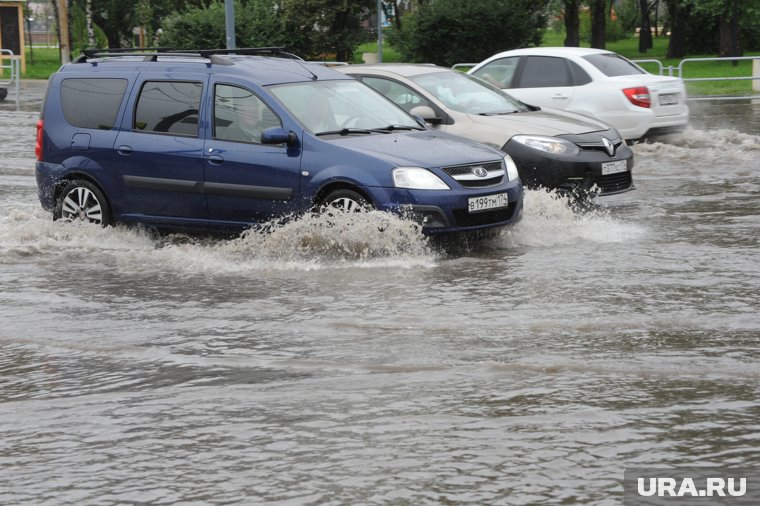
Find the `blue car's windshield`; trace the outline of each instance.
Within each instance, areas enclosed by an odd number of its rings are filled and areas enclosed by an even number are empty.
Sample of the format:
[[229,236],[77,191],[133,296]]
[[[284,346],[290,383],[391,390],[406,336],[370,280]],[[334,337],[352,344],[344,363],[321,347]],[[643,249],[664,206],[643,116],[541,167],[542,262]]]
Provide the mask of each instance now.
[[363,83],[353,80],[335,80],[331,81],[312,81],[273,86],[269,90],[311,133],[320,134],[356,131],[362,133],[370,133],[377,130],[387,131],[409,129],[422,129],[415,119]]
[[525,106],[497,88],[477,78],[454,71],[448,72],[438,72],[411,77],[411,79],[452,109],[467,114],[507,114],[515,112],[522,112],[528,110]]

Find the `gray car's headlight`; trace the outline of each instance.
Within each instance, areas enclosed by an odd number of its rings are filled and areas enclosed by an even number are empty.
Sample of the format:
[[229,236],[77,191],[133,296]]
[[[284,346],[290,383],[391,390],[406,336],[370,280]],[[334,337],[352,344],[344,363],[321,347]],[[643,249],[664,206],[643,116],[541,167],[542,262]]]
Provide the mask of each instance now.
[[511,182],[519,178],[518,170],[516,165],[512,158],[508,155],[505,155],[504,157],[508,178]]
[[392,170],[394,186],[400,188],[428,190],[450,190],[449,186],[437,176],[428,170],[423,168],[415,167],[398,167]]
[[579,149],[577,145],[565,140],[553,137],[549,137],[532,135],[516,135],[511,139],[530,148],[553,154],[564,155],[575,155],[579,153]]

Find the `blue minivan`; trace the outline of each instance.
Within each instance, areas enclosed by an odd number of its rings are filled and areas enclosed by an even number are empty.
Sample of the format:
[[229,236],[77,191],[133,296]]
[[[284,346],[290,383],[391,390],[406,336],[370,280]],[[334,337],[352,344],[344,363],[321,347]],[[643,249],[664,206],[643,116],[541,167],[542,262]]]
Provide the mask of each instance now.
[[253,50],[131,53],[89,50],[51,76],[43,109],[37,125],[36,174],[41,205],[57,219],[80,220],[106,225],[121,222],[176,229],[240,231],[256,223],[329,207],[349,211],[366,208],[401,214],[419,221],[425,234],[483,231],[515,223],[522,215],[523,191],[513,160],[499,151],[462,138],[427,129],[422,122],[365,85],[324,65],[308,63],[271,48]]

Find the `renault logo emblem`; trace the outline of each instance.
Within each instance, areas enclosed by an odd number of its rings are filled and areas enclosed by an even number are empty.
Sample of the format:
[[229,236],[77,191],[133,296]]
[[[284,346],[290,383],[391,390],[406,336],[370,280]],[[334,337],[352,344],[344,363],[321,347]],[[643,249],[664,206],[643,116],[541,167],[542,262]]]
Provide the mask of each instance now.
[[472,172],[475,176],[480,177],[486,177],[488,176],[488,172],[484,167],[480,166],[477,166],[472,168]]
[[614,156],[615,152],[615,147],[611,141],[605,137],[602,137],[602,143],[604,146],[609,156]]

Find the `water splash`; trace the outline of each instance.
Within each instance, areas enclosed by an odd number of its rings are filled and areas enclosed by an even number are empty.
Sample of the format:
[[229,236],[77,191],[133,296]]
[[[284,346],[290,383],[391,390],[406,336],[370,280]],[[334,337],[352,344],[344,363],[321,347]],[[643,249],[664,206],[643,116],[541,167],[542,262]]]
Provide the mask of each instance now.
[[267,270],[308,270],[341,267],[414,267],[434,265],[437,257],[417,223],[377,211],[329,216],[309,214],[282,222],[272,222],[251,229],[236,238],[226,239],[176,234],[162,235],[142,228],[121,225],[104,228],[88,223],[52,221],[48,212],[23,204],[12,206],[0,220],[0,261],[17,262],[20,258],[37,256],[60,257],[67,261],[87,261],[95,254],[102,261],[138,272],[171,270],[190,273],[207,272],[224,273]]
[[[339,213],[335,215],[317,214],[307,214],[281,222],[270,222],[250,229],[237,238],[226,241],[217,241],[203,250],[203,262],[195,267],[216,271],[232,269],[237,271],[266,269],[285,270],[308,270],[347,267],[399,267],[404,268],[435,265],[436,256],[418,224],[383,212],[370,211],[359,213]],[[195,249],[196,245],[170,245],[164,248],[163,254],[185,256],[187,247]]]
[[634,144],[633,148],[636,155],[649,155],[687,161],[692,159],[707,160],[723,165],[731,161],[744,161],[751,160],[757,157],[760,150],[760,136],[742,133],[734,129],[727,128],[706,130],[700,130],[689,128],[683,132],[671,135],[664,139],[664,142],[651,142]]
[[593,207],[589,210],[579,211],[571,203],[567,197],[561,196],[554,192],[542,190],[527,190],[525,194],[523,219],[513,227],[504,230],[498,240],[500,247],[507,248],[534,247],[549,247],[580,242],[603,243],[615,243],[636,240],[645,233],[645,228],[639,224],[627,222],[616,216],[606,207]]

